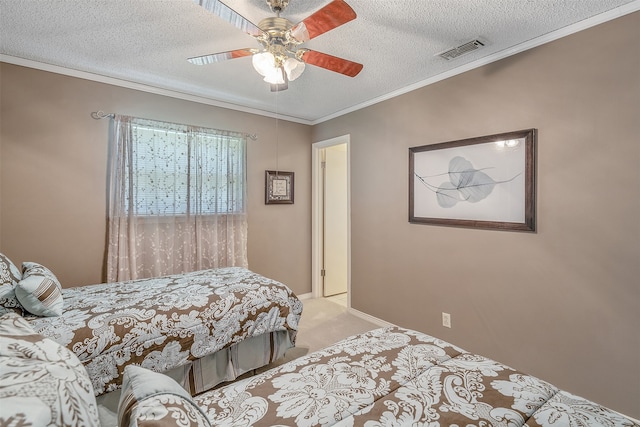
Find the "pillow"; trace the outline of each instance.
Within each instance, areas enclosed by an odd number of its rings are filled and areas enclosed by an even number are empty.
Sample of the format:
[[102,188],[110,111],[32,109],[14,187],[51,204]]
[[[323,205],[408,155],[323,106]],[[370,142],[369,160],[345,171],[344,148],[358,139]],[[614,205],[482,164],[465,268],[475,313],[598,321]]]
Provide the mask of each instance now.
[[77,357],[70,350],[50,339],[35,333],[27,321],[16,313],[0,314],[0,409],[0,425],[64,426],[79,425],[91,427],[99,425],[97,405],[92,384],[84,367]]
[[47,268],[37,263],[31,262],[25,262],[22,264],[23,268],[22,278],[18,283],[15,289],[15,293],[18,300],[27,311],[38,316],[61,316],[63,309],[63,305],[62,286],[54,274]]
[[135,365],[129,365],[125,367],[122,387],[118,410],[118,427],[170,426],[202,426],[211,427],[209,420],[202,410],[195,404],[188,392],[170,377]]
[[16,297],[15,288],[22,277],[20,271],[8,257],[1,253],[0,254],[0,314],[11,312],[15,312],[19,314],[24,314],[24,309]]

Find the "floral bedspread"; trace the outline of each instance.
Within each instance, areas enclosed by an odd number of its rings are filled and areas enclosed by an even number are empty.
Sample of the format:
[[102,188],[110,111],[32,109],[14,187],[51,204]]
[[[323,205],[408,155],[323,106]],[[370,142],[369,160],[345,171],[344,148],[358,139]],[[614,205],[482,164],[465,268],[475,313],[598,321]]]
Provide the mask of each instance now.
[[294,345],[303,304],[287,286],[240,267],[229,267],[155,278],[63,289],[64,313],[60,317],[28,318],[35,331],[71,349],[88,370],[96,395],[119,389],[124,369],[127,364],[136,364],[155,371],[163,372],[220,350],[248,338],[275,331],[288,330]]
[[634,421],[595,403],[560,390],[551,384],[481,356],[467,352],[439,339],[414,331],[394,327],[374,330],[345,340],[335,345],[280,366],[264,373],[194,397],[195,403],[205,411],[212,425],[237,426],[263,425],[278,426],[430,426],[502,426],[506,427],[573,426],[639,426]]

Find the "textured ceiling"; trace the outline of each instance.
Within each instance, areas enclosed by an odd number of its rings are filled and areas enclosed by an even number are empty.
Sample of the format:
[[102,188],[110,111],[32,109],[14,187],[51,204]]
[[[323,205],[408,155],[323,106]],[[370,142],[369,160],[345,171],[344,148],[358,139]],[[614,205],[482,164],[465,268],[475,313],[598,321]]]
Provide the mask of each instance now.
[[[359,16],[352,21],[305,43],[304,47],[362,63],[364,70],[353,79],[312,65],[285,91],[273,94],[254,70],[249,57],[201,66],[190,64],[186,58],[242,48],[258,48],[259,44],[252,38],[190,0],[0,0],[0,57],[3,61],[40,68],[95,74],[97,81],[104,77],[147,87],[166,93],[241,110],[273,115],[304,123],[316,123],[389,97],[587,27],[640,9],[639,0],[346,0]],[[225,4],[255,24],[273,14],[264,0],[222,0]],[[330,0],[292,0],[282,15],[295,24],[327,4]],[[449,62],[435,55],[474,39],[482,40],[486,46]]]

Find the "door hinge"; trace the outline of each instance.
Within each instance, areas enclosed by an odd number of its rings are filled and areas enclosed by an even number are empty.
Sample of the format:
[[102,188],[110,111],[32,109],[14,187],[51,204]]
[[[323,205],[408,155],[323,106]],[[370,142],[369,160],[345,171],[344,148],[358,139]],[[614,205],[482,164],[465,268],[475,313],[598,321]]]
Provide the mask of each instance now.
[[326,168],[326,161],[322,161],[321,164],[321,168],[324,169]]
[[320,271],[321,277],[325,277],[326,273],[326,270],[325,269],[321,269],[321,273]]

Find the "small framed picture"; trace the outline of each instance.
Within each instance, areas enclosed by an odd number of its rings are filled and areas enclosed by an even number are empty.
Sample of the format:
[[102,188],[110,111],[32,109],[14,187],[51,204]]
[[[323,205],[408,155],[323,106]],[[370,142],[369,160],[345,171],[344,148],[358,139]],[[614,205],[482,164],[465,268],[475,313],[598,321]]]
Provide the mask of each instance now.
[[294,204],[294,172],[288,172],[267,170],[265,174],[265,204]]

